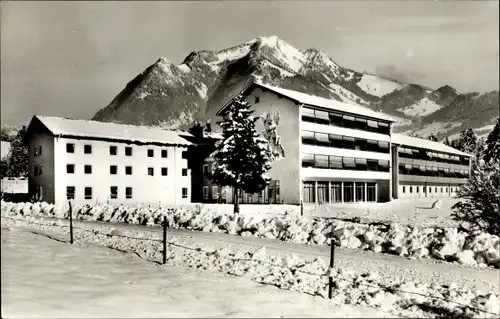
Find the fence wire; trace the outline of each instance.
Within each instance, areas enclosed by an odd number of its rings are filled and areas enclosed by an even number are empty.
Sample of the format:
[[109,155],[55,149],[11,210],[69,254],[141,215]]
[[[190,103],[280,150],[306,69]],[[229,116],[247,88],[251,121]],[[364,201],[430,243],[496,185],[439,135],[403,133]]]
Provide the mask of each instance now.
[[[393,293],[396,292],[405,293],[413,295],[417,295],[454,304],[473,310],[493,315],[497,315],[499,314],[491,312],[442,297],[424,294],[419,292],[407,291],[380,284],[372,284],[360,283],[353,280],[345,279],[336,274],[332,276],[332,278],[351,283],[361,286],[379,289],[385,292]],[[110,237],[117,237],[143,241],[150,241],[163,242],[163,239],[153,238],[145,238],[129,236],[118,234],[105,233],[90,229],[73,226],[73,229],[77,229],[83,231]],[[208,251],[201,248],[194,248],[171,242],[167,240],[167,244],[187,250],[199,252],[209,255],[213,255],[218,251]],[[263,264],[267,264],[276,267],[282,267],[284,266],[272,262],[258,259],[246,258],[234,258],[224,257],[230,260],[254,262]],[[1,218],[5,218],[17,221],[25,222],[31,224],[43,226],[54,226],[62,228],[70,228],[70,225],[63,225],[38,223],[33,221],[28,221],[24,219],[15,218],[7,216],[1,216]],[[327,275],[317,273],[304,271],[296,268],[293,273],[301,273],[316,276],[325,276]],[[140,258],[144,258],[136,253]],[[308,293],[308,294],[312,295],[314,294]],[[277,286],[272,284],[270,285]]]

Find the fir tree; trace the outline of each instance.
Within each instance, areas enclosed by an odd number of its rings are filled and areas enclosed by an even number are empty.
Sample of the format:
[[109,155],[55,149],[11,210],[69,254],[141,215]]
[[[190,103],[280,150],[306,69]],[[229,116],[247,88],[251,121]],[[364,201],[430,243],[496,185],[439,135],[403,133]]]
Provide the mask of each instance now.
[[446,137],[443,143],[448,146],[451,146],[451,143],[448,137]]
[[483,160],[487,162],[493,161],[498,163],[500,160],[500,117],[499,117],[493,130],[489,134],[487,138],[485,148]]
[[472,154],[475,152],[477,145],[477,137],[474,131],[470,127],[462,131],[460,135],[456,140],[452,141],[452,147],[453,147],[459,150],[467,153]]
[[8,157],[7,164],[7,171],[6,173],[8,177],[23,177],[27,176],[28,170],[28,147],[22,143],[22,139],[26,131],[26,127],[24,124],[21,129],[17,133],[12,142]]
[[223,130],[222,134],[223,138],[217,143],[214,151],[211,155],[214,159],[211,178],[217,184],[221,186],[229,186],[233,187],[235,192],[234,209],[235,214],[239,212],[239,192],[242,190],[248,193],[256,193],[262,191],[269,183],[271,179],[264,174],[271,168],[271,163],[273,159],[272,153],[266,140],[260,138],[256,130],[255,125],[258,118],[251,115],[253,111],[249,110],[249,106],[246,100],[242,96],[238,96],[230,105],[227,113],[224,117],[223,121],[219,123]]
[[479,229],[494,234],[500,233],[500,214],[499,210],[500,196],[500,166],[498,162],[489,162],[487,163],[479,163],[475,166],[467,183],[461,187],[457,195],[466,201],[460,201],[453,206],[454,211],[452,215],[454,219],[465,221],[471,225],[473,229]]
[[427,139],[432,141],[436,141],[437,142],[438,140],[436,136],[432,133],[428,136],[428,137]]

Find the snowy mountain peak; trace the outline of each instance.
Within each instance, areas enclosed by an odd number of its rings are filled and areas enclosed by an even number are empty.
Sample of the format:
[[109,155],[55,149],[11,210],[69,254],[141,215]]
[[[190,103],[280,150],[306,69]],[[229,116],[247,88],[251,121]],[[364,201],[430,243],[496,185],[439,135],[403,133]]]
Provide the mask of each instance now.
[[164,57],[159,57],[157,61],[156,60],[156,64],[162,64],[167,65],[172,63],[167,59]]
[[[125,88],[106,107],[94,114],[94,120],[141,125],[163,125],[173,128],[187,128],[194,120],[205,121],[210,119],[215,123],[218,119],[215,114],[218,109],[253,80],[266,84],[321,97],[365,106],[400,118],[400,123],[408,123],[409,127],[403,130],[413,129],[436,120],[456,118],[459,123],[474,120],[477,125],[482,126],[490,124],[488,120],[498,115],[498,93],[482,96],[470,94],[458,94],[455,89],[447,85],[435,90],[419,85],[403,83],[371,74],[365,74],[340,66],[324,52],[316,48],[298,49],[276,35],[258,37],[222,50],[203,50],[190,52],[181,64],[175,65],[166,58],[161,57],[127,84]],[[454,126],[449,130],[458,130],[461,126]],[[470,116],[471,112],[478,115]]]

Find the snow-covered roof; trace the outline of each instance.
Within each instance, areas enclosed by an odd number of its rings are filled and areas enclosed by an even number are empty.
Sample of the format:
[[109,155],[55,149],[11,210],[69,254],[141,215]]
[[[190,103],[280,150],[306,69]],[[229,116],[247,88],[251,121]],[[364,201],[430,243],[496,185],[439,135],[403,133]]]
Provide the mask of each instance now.
[[223,137],[222,133],[212,132],[204,132],[204,136],[208,138],[215,139],[222,139]]
[[[299,103],[307,105],[316,106],[348,113],[361,115],[377,119],[387,120],[385,121],[395,122],[395,118],[381,112],[376,112],[366,107],[360,105],[350,104],[331,99],[324,98],[307,94],[300,92],[267,85],[257,82],[253,82],[243,90],[243,92],[255,85],[287,97]],[[228,106],[230,102],[228,102],[218,111],[218,115]]]
[[442,143],[437,142],[425,139],[412,137],[404,135],[392,133],[391,136],[391,143],[412,147],[431,150],[441,152],[471,157],[471,155],[458,150]]
[[156,127],[152,127],[131,125],[85,120],[77,120],[58,117],[41,116],[35,115],[32,120],[37,119],[55,136],[66,136],[86,138],[90,137],[97,138],[144,143],[154,143],[168,145],[191,145],[193,144],[183,137],[193,137],[190,133],[186,132],[167,130]]

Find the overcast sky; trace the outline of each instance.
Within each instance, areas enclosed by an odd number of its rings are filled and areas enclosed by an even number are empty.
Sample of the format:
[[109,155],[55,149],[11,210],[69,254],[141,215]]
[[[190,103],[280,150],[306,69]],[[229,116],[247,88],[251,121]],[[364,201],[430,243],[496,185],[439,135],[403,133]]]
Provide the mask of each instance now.
[[228,1],[180,2],[80,2],[21,2],[1,2],[1,122],[11,124],[25,122],[34,114],[89,118],[98,110],[106,106],[132,78],[163,56],[175,63],[180,63],[192,50],[221,49],[247,41],[258,36],[276,35],[299,49],[314,47],[322,50],[340,65],[359,71],[364,71],[386,75],[436,88],[447,83],[462,92],[499,90],[499,1],[419,1],[415,2],[401,1],[317,1],[274,1],[232,2]]

